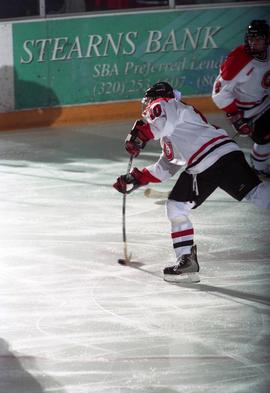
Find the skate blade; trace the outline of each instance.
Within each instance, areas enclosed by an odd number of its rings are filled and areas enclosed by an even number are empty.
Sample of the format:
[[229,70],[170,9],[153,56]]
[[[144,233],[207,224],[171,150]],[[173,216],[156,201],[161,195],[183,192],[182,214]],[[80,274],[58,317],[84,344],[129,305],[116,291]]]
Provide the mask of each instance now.
[[196,283],[200,282],[200,278],[198,273],[194,272],[196,273],[188,273],[177,275],[171,275],[165,274],[164,276],[164,280],[168,282],[181,283]]

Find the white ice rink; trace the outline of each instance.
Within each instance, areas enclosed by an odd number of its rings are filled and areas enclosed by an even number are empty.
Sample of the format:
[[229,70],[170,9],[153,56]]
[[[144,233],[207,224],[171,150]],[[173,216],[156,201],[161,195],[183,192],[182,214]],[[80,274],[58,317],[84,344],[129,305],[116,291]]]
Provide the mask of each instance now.
[[[116,261],[123,256],[122,229],[122,196],[111,187],[117,176],[126,172],[128,157],[123,147],[123,141],[132,123],[131,122],[33,130],[0,133],[1,214],[0,297],[0,393],[255,393],[268,393],[270,384],[270,293],[270,254],[269,245],[270,213],[245,202],[239,203],[221,191],[217,191],[198,209],[192,213],[201,272],[199,284],[169,284],[162,280],[162,269],[175,261],[169,233],[170,229],[162,201],[145,198],[142,188],[127,197],[127,229],[128,249],[133,254],[134,267],[121,266]],[[151,144],[134,164],[140,167],[155,160],[159,153],[158,143]],[[245,149],[252,143],[246,138],[240,138],[240,145]],[[173,182],[153,187],[160,190],[169,190]]]

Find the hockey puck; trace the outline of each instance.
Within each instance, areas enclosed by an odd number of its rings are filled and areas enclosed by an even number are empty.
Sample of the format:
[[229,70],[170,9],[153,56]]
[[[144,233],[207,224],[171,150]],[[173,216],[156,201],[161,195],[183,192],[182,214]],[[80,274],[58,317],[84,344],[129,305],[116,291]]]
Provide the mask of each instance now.
[[118,259],[118,263],[122,265],[126,265],[127,263],[128,262],[124,259],[120,259],[122,258]]

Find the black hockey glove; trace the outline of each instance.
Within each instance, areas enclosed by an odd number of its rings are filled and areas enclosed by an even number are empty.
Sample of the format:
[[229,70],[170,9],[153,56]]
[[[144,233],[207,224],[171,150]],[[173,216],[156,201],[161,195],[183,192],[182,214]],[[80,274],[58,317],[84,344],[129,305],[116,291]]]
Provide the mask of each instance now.
[[125,147],[129,154],[133,156],[133,157],[137,157],[145,146],[147,142],[151,139],[153,139],[153,135],[150,129],[150,127],[148,123],[146,123],[142,120],[136,120],[131,131],[128,135],[125,141]]
[[247,118],[246,120],[243,116],[243,112],[241,111],[236,111],[238,112],[230,113],[226,113],[226,115],[229,120],[232,124],[235,129],[239,134],[246,135],[250,135],[252,131],[252,129]]
[[[133,170],[129,173],[121,176],[117,178],[117,180],[113,185],[114,188],[121,193],[129,193],[141,186],[148,184],[143,178],[143,173],[137,168],[133,168]],[[131,184],[134,185],[128,191],[127,186]]]

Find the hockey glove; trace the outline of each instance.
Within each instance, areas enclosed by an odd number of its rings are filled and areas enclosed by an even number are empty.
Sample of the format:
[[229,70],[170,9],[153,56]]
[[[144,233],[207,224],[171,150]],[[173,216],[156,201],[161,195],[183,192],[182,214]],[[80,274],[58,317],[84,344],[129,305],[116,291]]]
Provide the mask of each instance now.
[[252,131],[252,130],[248,122],[248,120],[243,117],[243,112],[241,111],[236,111],[238,112],[230,113],[226,113],[226,115],[229,120],[232,124],[235,129],[239,134],[246,135],[250,135]]
[[[141,186],[148,184],[148,182],[144,179],[143,172],[142,172],[137,168],[133,168],[133,170],[129,173],[121,176],[117,178],[117,180],[113,185],[114,188],[121,193],[129,193]],[[134,186],[128,190],[126,185],[130,185],[131,184]]]
[[133,157],[137,157],[145,146],[147,142],[148,141],[154,137],[150,129],[150,127],[148,123],[144,123],[144,121],[142,120],[136,120],[131,131],[128,135],[125,141],[125,147],[129,154],[133,156]]

